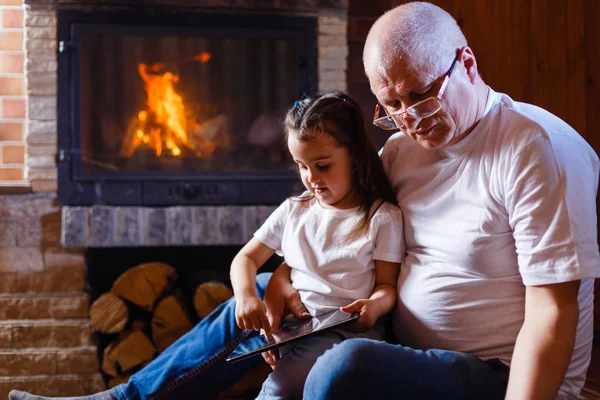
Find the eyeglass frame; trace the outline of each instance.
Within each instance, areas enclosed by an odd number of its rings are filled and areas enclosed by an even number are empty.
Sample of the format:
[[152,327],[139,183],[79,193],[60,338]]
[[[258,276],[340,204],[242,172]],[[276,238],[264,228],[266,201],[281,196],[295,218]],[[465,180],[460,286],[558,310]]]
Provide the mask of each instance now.
[[[443,75],[444,79],[440,88],[436,96],[431,96],[414,104],[403,111],[392,113],[391,114],[382,106],[378,103],[376,105],[374,117],[373,121],[373,125],[385,130],[390,130],[401,129],[407,125],[403,122],[402,122],[402,126],[398,126],[397,119],[392,117],[399,117],[399,121],[403,121],[403,117],[406,114],[416,117],[409,112],[422,104],[433,99],[438,102],[439,106],[434,112],[420,119],[426,119],[436,114],[442,108],[441,99],[447,87],[452,72],[459,58],[462,49],[458,49],[455,57],[448,71]],[[391,118],[395,125],[395,127],[389,128],[384,128],[376,123],[387,118]],[[379,117],[379,114],[382,107],[387,116]]]

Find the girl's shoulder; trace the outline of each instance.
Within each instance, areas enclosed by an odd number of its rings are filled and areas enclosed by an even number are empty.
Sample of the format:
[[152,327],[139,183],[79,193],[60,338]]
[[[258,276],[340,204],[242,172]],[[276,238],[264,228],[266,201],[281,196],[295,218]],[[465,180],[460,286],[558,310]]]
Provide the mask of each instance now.
[[398,219],[402,220],[402,213],[400,208],[395,204],[379,199],[380,200],[375,201],[371,207],[371,219],[385,219],[389,218]]
[[288,210],[295,210],[303,212],[309,209],[315,205],[316,199],[314,195],[309,191],[306,191],[301,194],[296,196],[292,196],[286,199],[283,204],[285,204]]

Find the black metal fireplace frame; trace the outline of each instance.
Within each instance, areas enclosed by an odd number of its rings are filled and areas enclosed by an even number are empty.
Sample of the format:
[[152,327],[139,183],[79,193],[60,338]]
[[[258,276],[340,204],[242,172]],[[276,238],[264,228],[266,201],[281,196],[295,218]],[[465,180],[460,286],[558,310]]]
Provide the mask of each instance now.
[[87,12],[71,10],[58,10],[57,38],[59,46],[58,65],[58,140],[58,197],[62,205],[92,205],[97,204],[131,206],[210,205],[238,204],[242,205],[277,204],[290,195],[299,193],[302,187],[294,171],[254,172],[216,172],[190,174],[186,173],[126,172],[109,171],[93,175],[84,171],[80,140],[79,65],[78,50],[80,33],[119,32],[125,34],[156,33],[159,28],[161,33],[174,32],[179,34],[202,35],[226,32],[230,36],[281,38],[296,41],[298,73],[298,96],[315,91],[317,87],[317,18],[274,15],[191,12],[169,12],[159,13],[154,8],[151,12],[133,11],[103,11]]

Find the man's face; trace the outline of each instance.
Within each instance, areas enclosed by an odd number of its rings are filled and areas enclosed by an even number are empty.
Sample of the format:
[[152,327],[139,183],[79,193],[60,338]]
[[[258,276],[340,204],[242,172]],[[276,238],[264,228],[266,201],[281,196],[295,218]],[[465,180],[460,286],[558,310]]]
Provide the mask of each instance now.
[[[469,110],[471,102],[462,87],[465,77],[460,56],[449,79],[447,87],[441,99],[442,108],[432,116],[424,119],[417,119],[407,115],[403,116],[405,125],[401,130],[411,138],[427,149],[438,149],[457,142],[464,137],[463,133],[468,130]],[[409,57],[393,65],[389,70],[369,74],[371,88],[381,105],[391,114],[402,111],[416,103],[430,97],[435,97],[438,93],[452,60],[448,60],[448,66],[442,67],[414,64]]]

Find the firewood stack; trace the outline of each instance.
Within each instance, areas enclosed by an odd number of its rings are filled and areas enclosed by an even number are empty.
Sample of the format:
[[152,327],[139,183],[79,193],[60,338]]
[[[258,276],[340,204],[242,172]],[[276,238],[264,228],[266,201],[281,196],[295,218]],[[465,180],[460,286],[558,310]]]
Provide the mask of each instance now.
[[127,381],[130,375],[146,365],[178,338],[190,330],[197,321],[205,317],[220,304],[232,296],[232,290],[223,283],[214,281],[204,282],[196,288],[193,300],[193,311],[187,304],[178,286],[178,279],[175,269],[166,263],[158,262],[152,262],[139,265],[124,272],[114,283],[110,291],[99,296],[90,307],[90,322],[92,330],[107,339],[109,343],[104,349],[101,364],[101,370],[108,378],[108,386],[113,387]]

